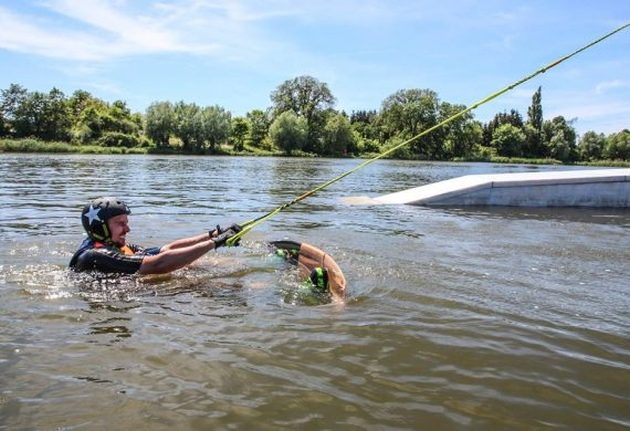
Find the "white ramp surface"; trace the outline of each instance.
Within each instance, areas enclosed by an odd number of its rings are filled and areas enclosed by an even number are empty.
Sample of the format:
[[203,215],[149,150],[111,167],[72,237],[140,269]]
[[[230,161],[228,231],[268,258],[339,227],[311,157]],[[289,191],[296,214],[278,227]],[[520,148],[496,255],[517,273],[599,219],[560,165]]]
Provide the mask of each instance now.
[[434,206],[512,206],[535,207],[597,207],[630,208],[630,169],[598,169],[596,170],[578,170],[476,175],[464,176],[378,197],[372,200],[376,203],[389,204],[404,204]]

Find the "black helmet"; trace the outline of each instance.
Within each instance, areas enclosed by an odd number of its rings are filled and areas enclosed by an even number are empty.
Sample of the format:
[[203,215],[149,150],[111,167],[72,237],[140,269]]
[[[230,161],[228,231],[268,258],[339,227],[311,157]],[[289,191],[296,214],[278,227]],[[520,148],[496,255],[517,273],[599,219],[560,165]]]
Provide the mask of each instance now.
[[111,235],[106,223],[108,219],[123,214],[131,214],[131,211],[124,201],[111,197],[96,198],[90,202],[83,208],[81,217],[83,226],[90,238],[95,241],[100,241],[107,242],[111,241]]

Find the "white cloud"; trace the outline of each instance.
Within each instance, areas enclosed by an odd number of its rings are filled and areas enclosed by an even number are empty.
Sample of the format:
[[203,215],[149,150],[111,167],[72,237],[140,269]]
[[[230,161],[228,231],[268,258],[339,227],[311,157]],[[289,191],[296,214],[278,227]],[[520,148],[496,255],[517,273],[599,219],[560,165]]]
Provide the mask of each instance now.
[[[53,58],[89,61],[100,61],[122,56],[166,52],[179,52],[201,54],[216,51],[218,47],[214,42],[202,40],[194,41],[185,38],[186,22],[173,23],[169,16],[160,16],[152,17],[121,12],[112,2],[65,0],[52,0],[45,3],[46,7],[57,15],[46,20],[14,13],[5,8],[0,7],[0,48]],[[68,21],[73,24],[74,30],[69,30]],[[169,28],[171,24],[176,24],[173,29]]]
[[606,81],[598,83],[595,88],[596,94],[602,94],[614,89],[626,88],[630,88],[630,81],[626,81],[617,79],[614,80]]
[[99,45],[97,39],[83,33],[67,31],[59,34],[38,27],[27,20],[4,9],[0,8],[0,46],[9,50],[51,57],[67,57],[70,52],[71,56],[77,59],[95,60],[99,58],[97,50]]
[[166,2],[153,1],[101,0],[43,0],[35,6],[48,11],[45,20],[39,15],[18,14],[0,5],[0,48],[54,58],[77,60],[104,60],[122,56],[172,52],[252,58],[268,52],[292,50],[298,51],[290,41],[282,40],[282,32],[277,33],[274,20],[291,18],[295,21],[339,22],[368,26],[396,19],[434,17],[436,10],[407,4],[394,5],[378,0],[339,0],[335,2],[297,2],[290,0],[270,0],[263,2],[248,0],[182,0]]
[[576,117],[580,119],[589,120],[597,119],[628,114],[630,113],[630,102],[614,101],[604,101],[602,102],[598,102],[575,104],[571,104],[556,108],[550,113],[550,117],[558,115],[562,115],[566,118],[572,118]]

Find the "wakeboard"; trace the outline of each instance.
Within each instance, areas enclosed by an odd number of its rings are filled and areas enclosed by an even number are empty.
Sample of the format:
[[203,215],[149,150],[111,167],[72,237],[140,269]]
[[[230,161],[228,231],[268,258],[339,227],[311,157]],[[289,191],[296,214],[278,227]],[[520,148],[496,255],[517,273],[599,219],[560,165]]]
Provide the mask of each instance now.
[[346,278],[338,265],[331,256],[314,246],[306,243],[287,240],[281,241],[273,241],[270,244],[277,254],[283,257],[292,264],[297,266],[300,278],[306,280],[310,280],[314,288],[327,292],[334,301],[341,301],[345,298],[346,286]]

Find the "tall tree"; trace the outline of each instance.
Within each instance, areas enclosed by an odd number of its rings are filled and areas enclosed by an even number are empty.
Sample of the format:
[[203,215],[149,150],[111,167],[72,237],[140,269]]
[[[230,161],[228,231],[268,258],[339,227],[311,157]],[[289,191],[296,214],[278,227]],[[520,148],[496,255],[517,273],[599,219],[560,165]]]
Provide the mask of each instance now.
[[319,140],[322,134],[328,112],[334,105],[335,99],[326,83],[321,82],[315,78],[308,76],[301,76],[291,80],[287,80],[271,93],[271,98],[273,105],[273,117],[275,118],[283,112],[291,111],[305,119],[308,129],[308,135],[304,149],[307,151],[313,151],[317,152],[319,148]]
[[249,124],[249,140],[252,146],[261,148],[264,140],[268,133],[270,125],[269,116],[263,110],[253,110],[246,115]]
[[25,102],[28,96],[28,90],[20,85],[18,84],[11,84],[8,88],[1,91],[0,96],[0,112],[2,116],[4,124],[3,128],[6,135],[15,136],[15,131],[14,124],[19,113],[18,111]]
[[158,147],[164,148],[168,147],[170,136],[175,134],[176,124],[176,119],[174,106],[169,102],[153,102],[147,109],[145,117],[145,132],[148,137],[156,143]]
[[544,152],[543,145],[543,127],[544,123],[542,106],[541,101],[541,88],[540,85],[532,97],[532,102],[528,110],[528,117],[526,130],[527,140],[525,151],[525,155],[531,157],[538,157],[542,156]]
[[195,104],[189,104],[182,101],[176,103],[174,107],[175,119],[175,136],[181,140],[183,149],[186,153],[192,151],[197,152],[201,151],[203,144],[203,125],[201,117],[201,108]]
[[49,140],[66,141],[70,138],[71,118],[66,98],[63,92],[57,88],[53,88],[45,98],[45,102],[43,108],[40,132],[40,138],[44,140]]
[[247,136],[249,132],[249,121],[245,118],[241,117],[237,117],[232,119],[231,135],[231,139],[233,142],[234,150],[238,151],[242,151],[244,148],[244,143]]
[[[469,112],[458,117],[434,132],[432,133],[437,133],[442,142],[440,149],[435,155],[440,159],[451,159],[455,157],[462,157],[469,156],[472,152],[474,145],[481,141],[482,129],[478,123],[472,121],[474,116]],[[451,104],[447,102],[441,102],[439,108],[439,114],[438,121],[441,122],[449,118],[466,109],[464,105]]]
[[203,142],[207,143],[209,151],[215,151],[217,147],[227,140],[231,131],[231,113],[227,111],[222,107],[216,105],[203,108],[201,112],[201,119],[203,131]]
[[[395,138],[396,141],[406,140],[437,124],[439,116],[439,100],[436,92],[428,89],[409,89],[400,90],[389,96],[383,101],[380,114],[380,118],[385,141]],[[409,150],[417,157],[424,159],[433,159],[440,153],[442,144],[442,136],[432,133],[412,143]]]
[[301,76],[290,80],[288,80],[281,84],[271,95],[271,99],[274,105],[274,118],[285,111],[292,111],[299,116],[303,116],[310,124],[316,114],[334,106],[335,100],[326,83],[321,82],[315,78],[308,76]]
[[100,118],[108,108],[106,102],[94,97],[88,92],[81,90],[76,90],[67,102],[72,125],[71,128],[71,140],[76,143],[82,144],[99,138],[103,132],[103,123]]
[[548,156],[564,162],[569,162],[577,160],[576,137],[576,133],[570,122],[567,122],[563,116],[558,116],[549,121],[545,121],[543,125],[543,130],[545,150],[544,156]]
[[65,96],[60,90],[53,88],[48,94],[41,92],[23,92],[19,87],[14,87],[15,93],[11,92],[10,98],[5,99],[4,105],[9,107],[8,112],[10,120],[10,128],[14,137],[34,137],[44,140],[68,140],[70,128],[70,118],[67,108]]

